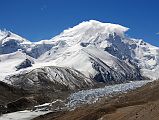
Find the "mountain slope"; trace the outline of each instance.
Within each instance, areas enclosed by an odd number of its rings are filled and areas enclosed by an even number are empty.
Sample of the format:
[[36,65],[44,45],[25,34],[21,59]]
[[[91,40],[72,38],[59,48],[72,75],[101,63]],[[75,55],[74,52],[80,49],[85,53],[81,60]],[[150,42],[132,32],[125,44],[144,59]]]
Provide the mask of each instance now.
[[[93,20],[89,20],[91,21],[84,22],[74,27],[64,31],[64,32],[57,36],[51,39],[52,42],[57,44],[57,45],[47,52],[41,56],[39,57],[44,61],[52,61],[52,62],[57,60],[59,62],[59,58],[61,55],[64,59],[69,56],[74,56],[72,55],[76,52],[86,48],[90,46],[97,50],[104,52],[108,55],[107,52],[123,62],[124,62],[133,68],[134,67],[140,70],[142,76],[145,76],[149,78],[156,79],[159,77],[159,76],[157,76],[153,74],[148,75],[148,73],[152,73],[154,72],[155,74],[158,72],[159,62],[159,48],[158,48],[147,43],[142,40],[134,39],[125,36],[125,32],[129,29],[122,26],[114,24],[107,23],[103,23]],[[63,62],[61,61],[60,61],[61,64]],[[72,58],[70,57],[70,59],[74,59]],[[111,66],[108,65],[110,68]],[[67,64],[67,62],[64,63]],[[118,65],[121,66],[123,65]]]
[[53,67],[43,67],[32,70],[29,72],[18,74],[11,76],[8,78],[7,78],[10,83],[14,86],[18,88],[22,88],[25,90],[32,91],[47,90],[60,91],[75,90],[83,88],[93,87],[95,84],[92,80],[86,77],[81,73],[75,70],[68,68],[57,67],[51,66]]
[[159,118],[159,83],[158,81],[154,81],[154,82],[146,84],[146,85],[142,87],[132,91],[130,91],[124,94],[120,94],[111,98],[107,97],[103,97],[103,99],[99,100],[100,101],[89,105],[88,104],[75,109],[76,110],[60,112],[55,112],[40,116],[34,119],[35,120],[68,120],[66,119],[73,120],[158,120]]
[[6,54],[15,52],[19,50],[20,49],[22,49],[22,44],[31,44],[31,42],[30,42],[24,38],[21,37],[9,31],[4,31],[0,30],[0,54]]
[[[108,23],[103,23],[93,20],[83,22],[76,26],[63,31],[62,33],[49,40],[44,40],[34,43],[29,42],[29,41],[10,32],[4,31],[0,31],[0,39],[1,43],[0,46],[0,57],[2,68],[0,74],[1,79],[9,83],[8,79],[8,75],[13,76],[11,75],[18,74],[27,73],[35,69],[39,69],[48,66],[57,66],[66,68],[68,67],[74,70],[74,69],[78,71],[91,79],[94,79],[99,82],[112,83],[118,83],[125,82],[129,80],[139,80],[147,78],[150,79],[157,79],[159,76],[157,73],[159,72],[159,48],[151,45],[147,43],[142,40],[134,39],[126,36],[125,32],[129,29],[120,25]],[[9,56],[16,56],[13,58]],[[16,69],[20,67],[22,69]]]
[[[22,69],[19,71],[17,70],[20,70],[16,68],[22,64],[20,63],[22,63],[27,59],[29,59],[31,62],[32,65],[34,63],[34,59],[31,57],[20,51],[18,51],[13,53],[0,55],[0,67],[1,65],[0,74],[0,78],[1,80],[5,80],[5,76],[6,77],[13,74],[18,74],[20,72],[24,72],[24,69]],[[8,83],[10,82],[8,81],[4,81]]]
[[39,56],[47,51],[53,47],[51,46],[55,46],[54,45],[49,43],[43,42],[32,43],[24,38],[20,37],[20,36],[13,33],[9,31],[4,31],[0,30],[0,55],[3,54],[8,54],[18,51],[22,51],[28,55],[34,58],[38,58]]
[[[112,83],[118,83],[123,82],[129,79],[132,80],[142,79],[142,78],[136,67],[132,65],[131,66],[127,64],[123,61],[113,56],[108,53],[101,50],[93,46],[89,46],[86,48],[79,47],[81,48],[78,51],[71,53],[67,55],[68,51],[66,49],[65,52],[63,54],[58,56],[56,60],[49,60],[52,62],[53,61],[59,66],[68,66],[72,68],[82,72],[83,73],[88,77],[92,78],[99,82]],[[50,59],[50,57],[48,58]]]

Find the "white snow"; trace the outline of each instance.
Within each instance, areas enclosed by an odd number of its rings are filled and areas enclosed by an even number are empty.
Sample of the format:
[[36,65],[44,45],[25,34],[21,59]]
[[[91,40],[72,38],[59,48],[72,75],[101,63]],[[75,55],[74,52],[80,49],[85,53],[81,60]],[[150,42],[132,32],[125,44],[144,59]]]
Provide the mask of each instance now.
[[[0,80],[4,80],[7,75],[20,73],[16,71],[15,66],[19,64],[20,62],[24,60],[25,56],[29,57],[36,63],[32,67],[20,70],[20,72],[43,67],[46,66],[56,66],[69,67],[78,70],[87,76],[87,77],[94,76],[99,72],[93,68],[93,62],[96,62],[109,71],[106,66],[115,71],[119,72],[124,74],[126,70],[128,74],[132,73],[135,71],[133,66],[129,64],[126,60],[122,60],[122,58],[127,58],[133,61],[141,70],[142,75],[150,78],[155,79],[159,78],[159,48],[151,45],[147,43],[140,39],[135,39],[125,36],[125,32],[130,29],[117,24],[105,23],[93,20],[83,22],[76,26],[63,31],[62,33],[56,36],[49,40],[40,40],[42,41],[32,43],[25,39],[15,34],[8,31],[0,31],[0,38],[1,44],[8,40],[12,40],[13,39],[18,41],[20,46],[21,47],[28,52],[33,54],[33,57],[40,53],[40,57],[36,59],[31,58],[27,52],[26,55],[23,53],[16,55],[13,59],[9,57],[14,55],[11,53],[4,55],[0,53]],[[52,45],[52,48],[49,50],[44,50],[43,45],[47,46]],[[114,54],[109,51],[105,51],[106,48],[110,48],[115,51]],[[85,47],[81,46],[83,43]],[[8,33],[10,36],[7,37]],[[17,54],[17,52],[13,53]]]
[[39,105],[33,107],[42,107],[49,106],[51,104],[49,103],[46,103]]
[[[92,47],[89,51],[89,53],[94,53],[95,58],[96,57],[98,56],[100,60],[101,58],[110,68],[114,67],[117,71],[121,71],[118,67],[123,65],[119,64],[121,62],[116,62],[119,60],[115,60],[114,57],[108,57],[112,55],[120,59],[122,58],[127,58],[127,57],[133,61],[137,61],[139,62],[135,62],[141,69],[143,77],[144,76],[146,76],[155,79],[159,78],[159,76],[155,75],[145,74],[146,71],[146,74],[149,70],[150,72],[154,71],[159,72],[157,68],[158,65],[159,67],[159,48],[151,45],[147,43],[140,39],[127,38],[124,34],[129,29],[119,25],[107,23],[102,23],[94,20],[90,20],[82,23],[72,28],[65,30],[60,35],[56,36],[49,41],[56,43],[61,41],[66,43],[65,44],[64,46],[59,46],[55,48],[53,48],[49,51],[42,55],[39,59],[41,61],[60,66],[65,66],[77,69],[86,75],[89,76],[90,74],[94,76],[97,72],[90,66],[92,65],[88,54],[84,53],[83,50],[85,50],[90,49],[90,45]],[[116,56],[110,53],[108,54],[104,49],[109,47],[113,48],[116,53],[117,53]],[[80,44],[82,43],[87,44],[85,48],[81,47]],[[114,32],[118,37],[119,38],[115,38]],[[118,56],[119,54],[122,56],[121,58]],[[111,34],[112,38],[108,36]],[[105,58],[109,58],[111,60],[109,60]],[[115,65],[113,64],[118,64],[120,65]]]
[[[65,102],[59,99],[56,99],[56,100],[50,103],[45,103],[40,105],[34,106],[34,111],[47,111],[51,109],[53,111],[55,111],[59,109],[59,107],[58,102],[62,103]],[[57,102],[57,108],[53,108],[52,106],[56,104]],[[61,107],[61,109],[62,109],[62,108]]]
[[[16,71],[16,68],[15,67],[25,60],[27,58],[32,60],[34,59],[24,53],[20,52],[22,51],[18,51],[13,53],[8,54],[0,55],[0,79],[1,81],[5,80],[5,76],[6,78],[7,76],[17,74],[21,72],[25,72],[25,69],[24,69],[20,71]],[[8,81],[4,81],[8,83],[10,82]]]
[[50,40],[53,41],[59,41],[63,40],[64,41],[69,45],[71,46],[80,42],[90,43],[94,43],[95,42],[97,37],[101,35],[103,35],[107,37],[108,37],[110,33],[111,34],[115,33],[121,36],[124,36],[124,33],[130,28],[127,28],[117,24],[106,23],[102,23],[98,21],[94,20],[90,20],[90,21],[83,22],[76,26],[63,31],[60,35],[56,36]]
[[20,36],[9,31],[5,30],[1,31],[3,30],[0,30],[0,44],[4,44],[6,42],[10,40],[15,40],[21,43],[26,44],[30,44],[31,42],[27,40],[24,38],[23,38]]
[[5,114],[4,113],[1,117],[0,115],[0,120],[30,120],[41,115],[47,114],[48,113],[52,111],[44,111],[46,112],[39,111],[35,111],[37,112],[33,111],[25,110],[26,111],[21,111]]
[[[46,66],[59,66],[72,68],[77,70],[83,73],[88,77],[94,77],[98,72],[93,66],[95,62],[100,65],[99,69],[104,68],[104,72],[109,72],[112,70],[118,73],[122,73],[123,75],[127,73],[129,74],[134,72],[134,67],[127,62],[130,58],[141,70],[142,75],[150,78],[155,79],[159,78],[159,48],[151,45],[147,43],[140,39],[135,39],[125,36],[125,32],[130,29],[117,24],[106,23],[102,23],[94,20],[90,20],[81,23],[72,28],[65,30],[60,34],[56,36],[49,40],[42,40],[38,42],[33,43],[9,31],[4,31],[0,30],[0,80],[11,84],[11,82],[6,79],[9,76],[16,74],[21,74],[32,70],[38,68],[42,68]],[[68,106],[71,107],[77,106],[81,104],[87,104],[95,102],[99,99],[104,96],[111,96],[119,93],[123,93],[141,86],[145,84],[150,81],[138,81],[124,84],[120,84],[111,86],[107,86],[102,88],[87,90],[80,91],[71,95],[68,99],[69,99]],[[6,114],[0,117],[0,120],[28,120],[45,113],[46,112],[39,112],[22,111],[18,112]],[[1,53],[5,47],[5,43],[9,41],[16,41],[18,50],[14,53],[10,47],[11,52],[6,54]],[[31,59],[34,63],[32,67],[27,68],[16,71],[15,67],[27,58]],[[50,78],[56,76],[55,72],[59,73],[58,71],[47,68],[46,70],[49,74]],[[73,80],[69,84],[68,81],[63,81],[58,79],[58,82],[66,85],[70,85],[75,83],[77,81]],[[86,83],[92,84],[91,79],[86,79]],[[36,60],[35,56],[40,53],[40,56]],[[122,76],[115,76],[117,81]],[[108,51],[104,50],[107,48],[111,49]],[[29,53],[33,53],[32,58]],[[46,106],[51,103],[48,103],[43,105]],[[51,79],[53,82],[55,80]]]

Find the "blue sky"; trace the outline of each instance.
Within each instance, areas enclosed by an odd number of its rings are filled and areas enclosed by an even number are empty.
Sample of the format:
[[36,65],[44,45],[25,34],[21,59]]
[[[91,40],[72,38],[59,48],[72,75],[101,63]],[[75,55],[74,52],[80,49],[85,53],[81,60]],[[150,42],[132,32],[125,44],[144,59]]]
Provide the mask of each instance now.
[[104,22],[116,23],[131,28],[127,34],[132,37],[141,38],[150,43],[154,45],[159,46],[159,34],[155,34],[159,32],[159,0],[0,0],[0,29],[6,29],[16,33],[32,41],[37,41],[41,39],[48,39],[58,34],[63,31],[63,30],[78,24],[80,22],[92,19],[98,20]]

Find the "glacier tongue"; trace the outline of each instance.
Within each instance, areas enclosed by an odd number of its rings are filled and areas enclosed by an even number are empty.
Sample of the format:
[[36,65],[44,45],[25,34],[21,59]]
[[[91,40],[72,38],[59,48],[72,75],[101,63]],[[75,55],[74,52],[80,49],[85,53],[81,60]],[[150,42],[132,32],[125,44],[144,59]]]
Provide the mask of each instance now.
[[110,97],[114,96],[118,94],[125,93],[131,90],[133,90],[146,84],[152,81],[137,81],[133,82],[127,83],[122,84],[106,86],[103,88],[92,89],[88,90],[84,90],[71,94],[68,98],[68,103],[66,105],[68,108],[73,109],[83,104],[91,104],[96,102],[101,98],[105,96],[106,97]]
[[[77,92],[73,93],[69,96],[65,102],[67,103],[62,106],[63,107],[59,109],[65,109],[72,110],[84,104],[91,104],[96,102],[100,100],[100,98],[105,97],[111,97],[119,94],[128,92],[129,90],[133,90],[144,85],[149,82],[152,82],[150,81],[137,81],[133,82],[122,84],[107,86],[106,86],[103,88],[92,89],[88,90],[84,90]],[[46,114],[53,111],[49,110],[49,106],[52,106],[56,102],[61,101],[59,102],[64,102],[62,101],[57,99],[51,103],[47,103],[40,105],[34,107],[37,108],[35,111],[28,111],[30,110],[21,111],[5,114],[0,117],[0,120],[30,120],[38,116]]]

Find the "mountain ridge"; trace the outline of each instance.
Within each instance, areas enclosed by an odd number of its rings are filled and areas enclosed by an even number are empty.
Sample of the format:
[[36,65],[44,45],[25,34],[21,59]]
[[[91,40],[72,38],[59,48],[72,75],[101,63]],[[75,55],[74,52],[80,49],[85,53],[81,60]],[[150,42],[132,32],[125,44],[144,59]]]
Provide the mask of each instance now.
[[[47,66],[69,67],[69,68],[77,70],[82,73],[90,79],[94,79],[99,82],[112,83],[119,83],[128,81],[133,80],[139,80],[147,78],[151,79],[155,79],[159,78],[158,74],[155,74],[159,72],[159,48],[151,45],[143,41],[143,40],[131,38],[126,36],[124,33],[130,29],[117,24],[103,23],[93,20],[83,22],[76,26],[63,31],[62,33],[56,36],[49,40],[44,40],[37,42],[22,41],[22,38],[11,33],[13,37],[6,35],[6,37],[0,37],[2,42],[0,44],[0,65],[5,69],[0,71],[1,73],[0,75],[1,79],[5,79],[8,75],[13,74],[20,74],[35,69],[41,68]],[[18,70],[16,70],[16,66],[24,62],[27,59],[33,62],[30,67]],[[15,57],[10,58],[9,56],[14,53],[17,53]],[[9,65],[4,64],[6,60]],[[7,82],[6,80],[3,81]]]

